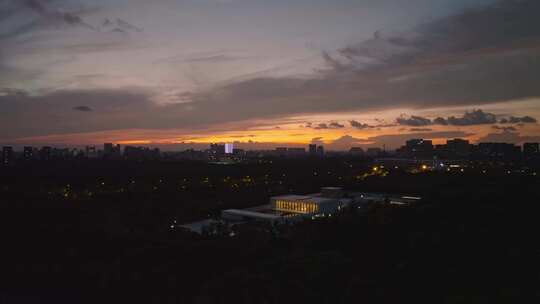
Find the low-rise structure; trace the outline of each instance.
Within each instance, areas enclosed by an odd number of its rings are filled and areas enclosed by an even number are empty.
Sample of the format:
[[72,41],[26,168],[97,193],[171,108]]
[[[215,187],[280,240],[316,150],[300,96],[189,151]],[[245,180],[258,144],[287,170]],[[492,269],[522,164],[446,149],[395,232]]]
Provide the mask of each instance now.
[[335,187],[327,187],[321,189],[320,193],[305,195],[286,195],[271,197],[270,204],[253,208],[245,209],[230,209],[222,211],[222,219],[230,221],[265,220],[272,222],[284,222],[295,221],[303,218],[307,218],[332,215],[351,203],[353,199],[345,197],[341,188]]
[[[260,206],[244,209],[228,209],[221,211],[221,222],[227,225],[233,225],[256,221],[265,221],[273,224],[292,223],[306,219],[313,219],[321,217],[330,217],[350,206],[362,209],[369,205],[387,203],[392,205],[407,206],[421,199],[419,197],[405,196],[400,196],[377,193],[344,192],[342,188],[338,187],[323,187],[319,193],[300,195],[290,194],[271,197],[268,204]],[[205,225],[209,225],[214,222],[209,220],[179,226],[201,234]]]

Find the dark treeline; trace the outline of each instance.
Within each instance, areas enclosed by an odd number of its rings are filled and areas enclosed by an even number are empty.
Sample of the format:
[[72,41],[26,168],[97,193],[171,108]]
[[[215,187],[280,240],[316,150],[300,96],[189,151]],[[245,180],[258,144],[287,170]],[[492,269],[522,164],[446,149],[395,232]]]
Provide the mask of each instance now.
[[[201,163],[64,162],[39,164],[25,164],[0,169],[0,220],[4,235],[2,245],[0,303],[94,303],[98,302],[155,303],[357,303],[505,303],[536,302],[540,299],[540,244],[537,240],[540,193],[540,180],[535,176],[506,170],[451,172],[428,172],[412,174],[396,170],[383,175],[364,175],[372,169],[369,163],[335,159],[323,161],[285,160],[244,165],[224,166]],[[422,195],[426,200],[414,207],[373,206],[363,214],[350,210],[337,217],[273,229],[262,223],[239,227],[236,236],[201,236],[170,227],[172,221],[190,221],[217,215],[221,209],[247,207],[266,203],[269,196],[286,193],[309,193],[329,185],[341,185],[350,190]]]

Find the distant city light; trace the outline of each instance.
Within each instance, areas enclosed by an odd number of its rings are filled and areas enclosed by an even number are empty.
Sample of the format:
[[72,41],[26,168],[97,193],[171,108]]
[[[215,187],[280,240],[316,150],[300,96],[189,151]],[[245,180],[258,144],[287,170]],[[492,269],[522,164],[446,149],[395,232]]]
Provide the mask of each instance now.
[[225,146],[225,153],[228,154],[233,154],[234,146],[234,144],[230,143],[226,143]]

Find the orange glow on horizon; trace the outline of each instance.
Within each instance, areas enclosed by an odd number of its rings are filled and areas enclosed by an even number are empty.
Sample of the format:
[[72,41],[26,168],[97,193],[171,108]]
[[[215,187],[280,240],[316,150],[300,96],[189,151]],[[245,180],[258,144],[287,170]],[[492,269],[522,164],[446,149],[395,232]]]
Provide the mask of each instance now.
[[[415,131],[414,127],[398,125],[391,120],[398,110],[385,114],[380,112],[374,117],[385,117],[385,123],[389,123],[388,127],[375,127],[382,122],[371,120],[365,112],[363,117],[356,113],[342,114],[329,114],[311,115],[283,118],[279,120],[267,120],[245,121],[210,126],[198,129],[136,129],[116,130],[82,133],[60,134],[15,139],[9,142],[14,144],[79,146],[92,145],[98,146],[108,142],[124,145],[164,145],[203,146],[212,143],[234,143],[243,148],[249,149],[268,148],[279,146],[305,146],[311,143],[317,143],[328,145],[330,149],[348,149],[353,146],[366,147],[381,147],[385,144],[387,149],[394,149],[404,144],[408,134],[417,138],[431,139],[434,144],[443,144],[452,137],[434,137],[435,134],[447,132],[465,134],[458,137],[467,139],[474,143],[489,133],[500,133],[490,125],[460,126],[450,126],[430,125],[425,132]],[[540,127],[537,123],[520,127],[521,136],[532,136],[539,133]],[[353,119],[374,126],[364,129],[354,129],[349,122]],[[320,123],[328,123],[332,121],[341,123],[342,127],[336,128],[315,128]],[[307,122],[311,122],[313,127],[308,127]]]

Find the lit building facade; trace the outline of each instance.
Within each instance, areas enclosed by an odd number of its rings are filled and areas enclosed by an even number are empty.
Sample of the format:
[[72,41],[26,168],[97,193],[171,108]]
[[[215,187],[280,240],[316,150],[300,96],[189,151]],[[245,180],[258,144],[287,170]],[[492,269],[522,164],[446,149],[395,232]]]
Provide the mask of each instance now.
[[319,193],[308,195],[288,195],[272,197],[270,200],[270,208],[277,211],[294,213],[299,214],[306,214],[310,215],[315,214],[331,214],[341,210],[344,206],[348,205],[350,200],[346,198],[344,198],[340,188],[332,188],[330,187],[321,189],[321,193]]
[[283,199],[276,199],[274,203],[276,210],[285,211],[296,213],[308,214],[311,213],[317,213],[319,210],[319,206],[315,202],[305,201],[299,201]]

